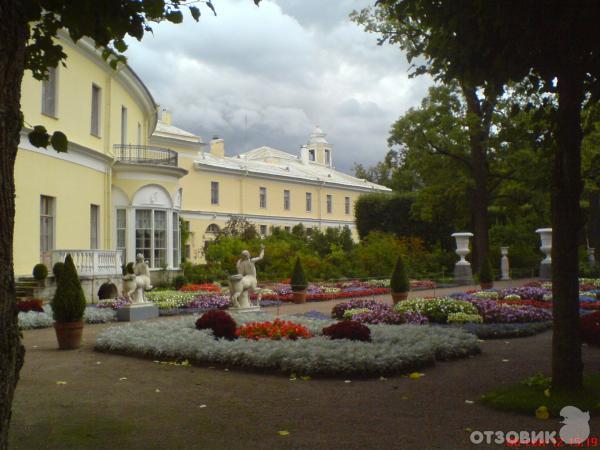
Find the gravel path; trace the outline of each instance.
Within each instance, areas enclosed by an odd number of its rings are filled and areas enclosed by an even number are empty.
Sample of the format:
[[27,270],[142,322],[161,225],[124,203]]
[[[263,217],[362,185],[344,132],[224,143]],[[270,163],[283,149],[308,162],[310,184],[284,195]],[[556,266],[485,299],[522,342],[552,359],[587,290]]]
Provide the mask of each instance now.
[[[446,449],[483,448],[469,444],[470,430],[559,430],[558,420],[541,421],[532,416],[522,416],[494,411],[465,401],[474,400],[490,389],[520,380],[535,373],[549,371],[551,331],[530,338],[481,342],[482,354],[469,359],[442,363],[424,371],[426,375],[418,380],[400,376],[368,380],[313,379],[292,381],[282,375],[264,375],[220,368],[181,367],[128,357],[93,352],[95,337],[100,330],[112,325],[85,326],[83,347],[75,351],[57,351],[53,329],[24,331],[27,357],[15,398],[10,448],[27,449],[53,448],[112,449],[289,449]],[[335,302],[283,305],[281,313],[290,313],[317,310],[328,313]],[[600,350],[584,347],[586,371],[600,372]],[[600,417],[591,417],[592,435],[600,436]],[[416,295],[432,295],[429,290]]]

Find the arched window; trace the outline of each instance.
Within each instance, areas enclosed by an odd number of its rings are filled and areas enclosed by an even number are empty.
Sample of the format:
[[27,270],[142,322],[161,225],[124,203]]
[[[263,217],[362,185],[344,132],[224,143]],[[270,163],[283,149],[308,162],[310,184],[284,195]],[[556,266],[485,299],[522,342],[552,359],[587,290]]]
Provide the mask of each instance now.
[[219,226],[215,224],[211,224],[207,227],[206,232],[208,234],[217,234],[220,230]]

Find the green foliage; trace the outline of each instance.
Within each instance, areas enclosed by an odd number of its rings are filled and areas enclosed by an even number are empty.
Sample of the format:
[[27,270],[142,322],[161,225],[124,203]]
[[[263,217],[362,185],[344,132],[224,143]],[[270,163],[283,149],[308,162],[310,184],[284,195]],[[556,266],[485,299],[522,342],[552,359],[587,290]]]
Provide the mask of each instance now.
[[390,281],[390,287],[392,292],[397,293],[402,293],[410,291],[410,284],[406,269],[401,255],[399,255],[396,262]]
[[48,268],[43,264],[36,264],[33,269],[32,274],[34,278],[38,281],[42,281],[47,278],[48,274]]
[[482,403],[494,409],[519,413],[534,416],[537,408],[546,405],[551,417],[560,417],[560,410],[566,406],[575,406],[582,410],[591,412],[600,410],[600,374],[593,374],[584,378],[583,389],[575,392],[562,392],[550,389],[550,378],[542,375],[533,376],[522,382],[511,386],[499,388],[484,395],[481,400]]
[[64,271],[65,266],[64,262],[57,261],[53,266],[52,271],[54,276],[56,280],[55,279],[56,283]]
[[219,261],[212,264],[203,264],[195,265],[190,262],[186,262],[181,265],[184,272],[184,276],[190,283],[197,284],[209,283],[211,282],[225,280],[227,277],[228,273],[222,269]]
[[180,239],[180,249],[181,261],[184,262],[186,261],[185,255],[186,245],[190,237],[189,222],[185,221],[182,217],[179,217]]
[[130,262],[126,264],[125,269],[125,275],[129,275],[134,274],[134,270],[135,264],[134,262]]
[[292,290],[296,292],[305,290],[308,286],[302,266],[301,262],[300,257],[297,257],[295,262],[294,269],[291,276],[291,286]]
[[218,233],[215,240],[219,240],[224,238],[233,237],[239,238],[245,241],[257,239],[259,235],[255,225],[242,216],[233,216]]
[[478,309],[471,303],[466,301],[443,297],[441,298],[427,299],[419,298],[402,301],[395,305],[395,310],[400,313],[415,312],[426,316],[430,322],[439,323],[447,323],[450,314],[461,313],[472,315],[478,315]]
[[77,322],[82,319],[86,305],[86,301],[72,257],[69,253],[65,259],[64,268],[61,274],[57,279],[57,285],[55,294],[51,302],[54,320],[61,323]]
[[186,277],[182,275],[179,275],[174,278],[173,283],[174,288],[177,290],[181,289],[184,285],[188,284],[188,281]]
[[450,324],[481,323],[483,323],[483,317],[478,314],[471,314],[459,312],[457,313],[452,313],[448,314],[447,321]]
[[479,273],[479,282],[482,283],[493,283],[494,279],[493,269],[492,268],[489,257],[482,262],[481,269]]

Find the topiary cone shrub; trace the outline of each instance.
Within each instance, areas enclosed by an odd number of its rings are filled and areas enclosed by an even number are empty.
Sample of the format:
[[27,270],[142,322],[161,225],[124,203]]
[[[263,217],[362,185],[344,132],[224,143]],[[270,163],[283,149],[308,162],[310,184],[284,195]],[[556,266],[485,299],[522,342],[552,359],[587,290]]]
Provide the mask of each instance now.
[[58,282],[58,279],[60,276],[64,271],[65,264],[64,263],[59,261],[54,264],[52,270],[56,282]]
[[306,299],[306,291],[308,284],[306,281],[305,274],[301,264],[300,258],[297,256],[294,266],[290,282],[293,293],[293,303],[304,303]]
[[86,305],[86,301],[74,263],[70,254],[68,254],[65,260],[64,267],[60,272],[57,278],[57,286],[55,294],[51,302],[55,323],[54,325],[60,350],[61,349],[75,349],[80,347],[83,327],[83,316]]
[[32,274],[35,280],[40,281],[42,281],[46,279],[48,275],[48,269],[45,265],[40,263],[34,266]]
[[486,257],[481,266],[479,276],[479,280],[480,284],[483,289],[488,289],[493,286],[494,276],[492,266],[490,262],[489,257]]
[[69,253],[65,260],[64,267],[57,280],[57,286],[55,294],[51,302],[54,320],[58,322],[65,323],[76,322],[82,320],[86,305],[86,301],[72,257]]
[[213,311],[209,311],[203,314],[195,323],[196,328],[200,330],[207,329],[212,330],[215,339],[224,338],[228,340],[233,340],[237,338],[236,332],[237,326],[236,322],[228,313],[218,310]]
[[600,346],[600,310],[592,313],[586,314],[580,318],[580,329],[582,340],[590,345]]
[[175,277],[173,281],[173,285],[176,290],[179,290],[184,286],[188,284],[188,281],[186,277],[182,275],[179,275]]
[[357,341],[363,341],[367,342],[371,341],[371,331],[368,327],[358,322],[350,320],[345,320],[323,328],[322,333],[332,339],[347,339]]
[[408,293],[410,289],[410,283],[404,262],[401,255],[399,255],[395,265],[394,270],[391,277],[390,284],[391,291],[394,303],[395,304],[399,301],[406,300]]

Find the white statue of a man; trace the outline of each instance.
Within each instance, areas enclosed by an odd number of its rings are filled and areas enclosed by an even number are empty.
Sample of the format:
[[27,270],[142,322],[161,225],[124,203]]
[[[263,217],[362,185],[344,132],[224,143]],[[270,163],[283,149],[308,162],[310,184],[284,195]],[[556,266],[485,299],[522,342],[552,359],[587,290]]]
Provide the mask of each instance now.
[[[236,265],[238,274],[230,277],[230,300],[233,307],[247,308],[252,306],[250,302],[249,293],[254,291],[257,287],[257,275],[255,263],[261,260],[264,256],[264,245],[261,245],[261,250],[258,257],[252,258],[248,250],[243,251]],[[257,305],[260,301],[260,295],[257,303]]]
[[142,254],[138,254],[136,257],[136,263],[134,267],[134,274],[129,275],[124,278],[124,286],[125,296],[129,298],[133,304],[142,303],[146,302],[144,291],[152,289],[149,267],[146,263]]

